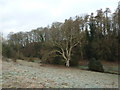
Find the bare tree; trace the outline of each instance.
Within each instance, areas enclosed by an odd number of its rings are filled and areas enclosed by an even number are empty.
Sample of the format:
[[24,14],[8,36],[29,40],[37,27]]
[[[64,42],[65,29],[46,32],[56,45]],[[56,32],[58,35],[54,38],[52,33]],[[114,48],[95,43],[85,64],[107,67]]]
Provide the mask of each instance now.
[[67,68],[68,67],[70,66],[70,62],[73,48],[77,45],[79,44],[78,36],[79,34],[77,30],[73,25],[74,21],[71,19],[67,20],[66,19],[64,24],[60,23],[56,22],[58,23],[53,23],[53,24],[51,28],[51,36],[52,44],[58,48],[59,49],[55,50],[54,51],[59,53],[64,59],[66,63]]

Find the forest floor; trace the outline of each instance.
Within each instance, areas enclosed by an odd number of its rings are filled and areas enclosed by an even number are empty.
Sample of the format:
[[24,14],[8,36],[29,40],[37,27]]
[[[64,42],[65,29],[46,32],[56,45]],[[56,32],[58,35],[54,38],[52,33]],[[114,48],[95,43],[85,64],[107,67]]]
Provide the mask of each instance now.
[[118,75],[114,74],[103,73],[97,72],[88,71],[75,68],[68,68],[61,66],[45,65],[39,64],[41,63],[29,62],[20,60],[17,60],[17,62],[8,61],[10,62],[3,61],[2,64],[2,76],[0,78],[0,82],[3,88],[118,88]]

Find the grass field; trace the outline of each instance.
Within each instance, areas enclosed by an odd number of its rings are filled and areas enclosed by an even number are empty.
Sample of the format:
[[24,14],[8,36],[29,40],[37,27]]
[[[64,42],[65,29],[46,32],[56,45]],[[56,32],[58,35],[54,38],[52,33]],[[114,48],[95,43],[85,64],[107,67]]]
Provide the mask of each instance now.
[[19,60],[16,61],[18,62],[9,62],[3,61],[2,66],[3,64],[2,71],[2,81],[1,79],[2,87],[5,88],[118,88],[118,75],[105,73],[96,72],[84,70],[82,70],[78,68],[67,68],[63,66],[49,65],[43,65],[38,63],[30,62]]

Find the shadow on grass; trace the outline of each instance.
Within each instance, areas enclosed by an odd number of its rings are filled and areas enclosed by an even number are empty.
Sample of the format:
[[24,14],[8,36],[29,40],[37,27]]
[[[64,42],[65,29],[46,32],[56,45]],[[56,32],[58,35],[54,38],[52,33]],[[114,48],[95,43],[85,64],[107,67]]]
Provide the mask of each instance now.
[[[104,73],[115,74],[120,75],[120,70],[119,72],[118,66],[103,66],[104,70],[103,74]],[[89,70],[88,66],[86,65],[81,65],[77,67],[81,69],[84,70]]]

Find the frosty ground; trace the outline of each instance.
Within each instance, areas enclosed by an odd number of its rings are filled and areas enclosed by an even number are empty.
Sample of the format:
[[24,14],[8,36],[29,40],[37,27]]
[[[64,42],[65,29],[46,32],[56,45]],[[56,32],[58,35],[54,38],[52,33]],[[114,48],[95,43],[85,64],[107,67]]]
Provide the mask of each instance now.
[[42,65],[39,63],[30,62],[19,60],[16,61],[18,62],[11,62],[13,61],[8,62],[4,61],[2,63],[2,76],[1,81],[0,81],[3,88],[118,88],[118,75],[105,73],[95,72],[89,71],[73,68],[69,68],[58,66],[46,65]]

